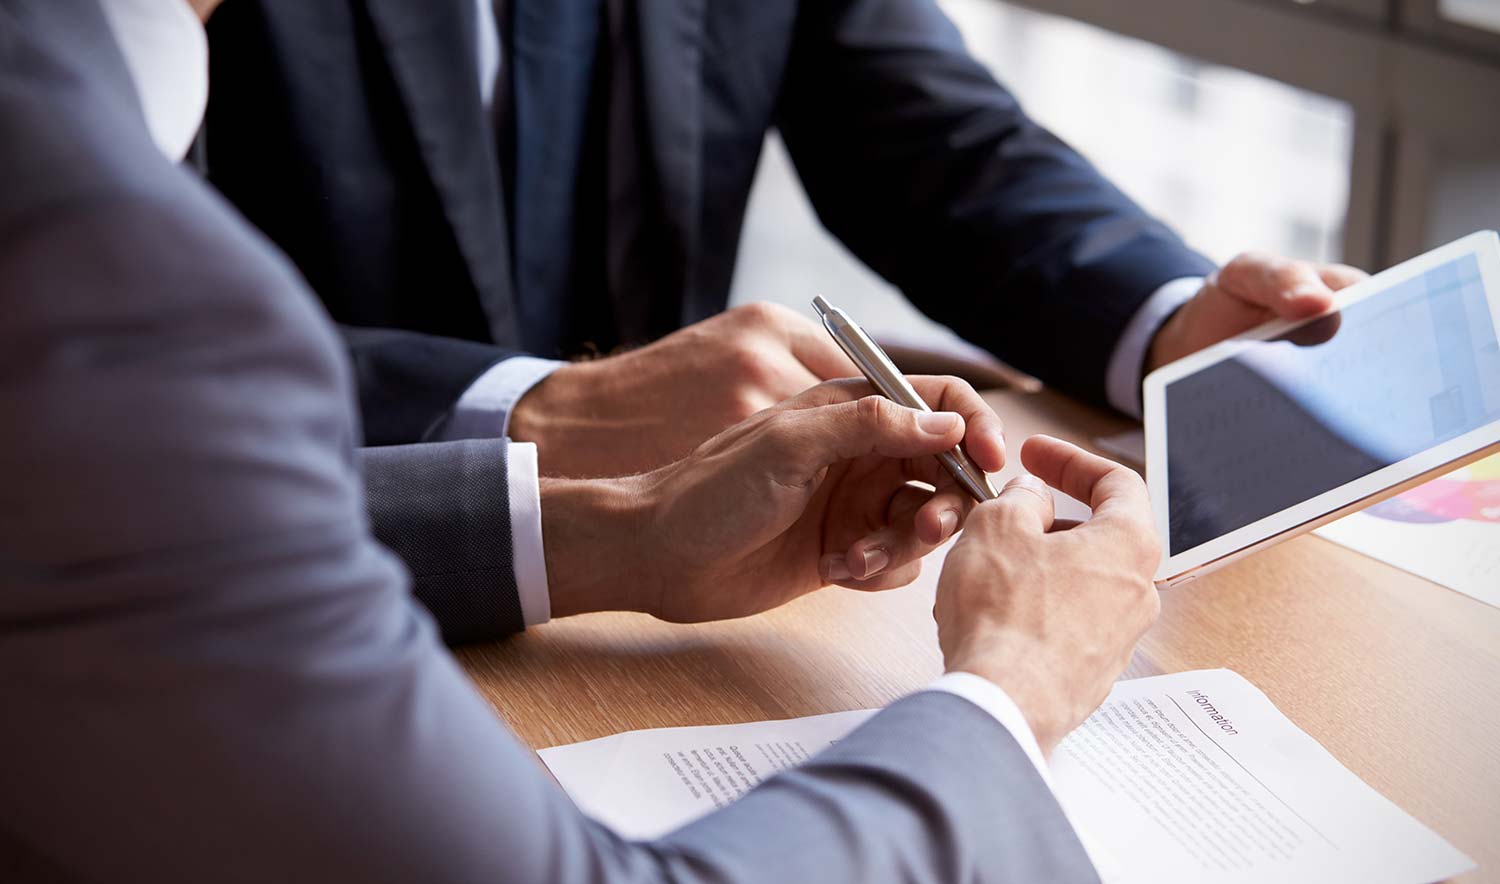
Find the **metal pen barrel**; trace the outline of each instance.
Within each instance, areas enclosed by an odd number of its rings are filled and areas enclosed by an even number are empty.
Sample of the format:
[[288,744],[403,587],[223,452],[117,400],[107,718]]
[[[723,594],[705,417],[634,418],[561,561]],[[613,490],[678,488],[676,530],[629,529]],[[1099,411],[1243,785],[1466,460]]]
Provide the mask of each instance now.
[[[926,411],[931,410],[881,348],[846,314],[818,295],[812,302],[826,329],[840,347],[881,394],[905,407]],[[962,487],[977,501],[983,502],[998,496],[985,473],[977,467],[958,446],[951,450],[937,455],[939,461]]]

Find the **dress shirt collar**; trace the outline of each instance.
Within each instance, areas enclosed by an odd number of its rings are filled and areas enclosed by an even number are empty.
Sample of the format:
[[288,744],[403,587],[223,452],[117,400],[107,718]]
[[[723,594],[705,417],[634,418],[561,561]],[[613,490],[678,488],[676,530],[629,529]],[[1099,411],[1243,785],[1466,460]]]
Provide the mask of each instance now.
[[182,161],[201,127],[208,96],[208,50],[205,30],[187,0],[99,0],[132,77],[152,137],[162,152],[175,161]]

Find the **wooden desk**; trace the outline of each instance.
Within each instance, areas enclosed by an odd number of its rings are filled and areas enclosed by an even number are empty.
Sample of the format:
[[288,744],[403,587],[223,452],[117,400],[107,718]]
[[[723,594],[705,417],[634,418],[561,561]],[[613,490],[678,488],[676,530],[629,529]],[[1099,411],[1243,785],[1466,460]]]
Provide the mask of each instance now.
[[[1127,676],[1219,667],[1235,669],[1265,691],[1280,709],[1367,782],[1474,858],[1481,867],[1464,880],[1500,880],[1500,611],[1317,538],[1308,535],[1267,551],[1164,595],[1162,618],[1141,644]],[[942,672],[931,613],[935,573],[912,586],[876,596],[831,588],[759,617],[723,624],[675,626],[637,615],[593,615],[555,622],[503,642],[463,650],[459,658],[493,705],[521,738],[537,749],[638,728],[744,722],[880,706],[918,688]],[[1014,442],[1041,431],[1083,443],[1126,425],[1050,393],[989,393]]]

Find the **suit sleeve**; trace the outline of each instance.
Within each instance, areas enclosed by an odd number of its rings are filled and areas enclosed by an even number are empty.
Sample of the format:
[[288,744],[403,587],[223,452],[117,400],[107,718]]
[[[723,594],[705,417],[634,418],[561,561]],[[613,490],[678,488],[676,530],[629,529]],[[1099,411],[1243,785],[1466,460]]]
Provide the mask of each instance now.
[[467,389],[494,364],[525,353],[491,344],[397,329],[339,326],[355,375],[365,443],[372,446],[410,444],[434,437]]
[[[0,739],[0,843],[18,880],[45,873],[77,881],[205,882],[317,881],[620,884],[627,882],[980,882],[1093,880],[1085,855],[1038,774],[1000,724],[963,699],[933,694],[898,702],[833,750],[753,791],[743,801],[651,844],[625,841],[580,814],[507,731],[438,642],[431,619],[411,601],[400,567],[370,536],[353,445],[350,380],[333,334],[292,272],[195,197],[184,207],[135,200],[95,201],[28,225],[0,251],[7,316],[0,333],[0,455],[8,479],[0,488],[0,526],[0,670],[6,678],[4,727]],[[440,469],[486,477],[464,454]]]
[[358,454],[374,538],[401,558],[411,576],[413,594],[435,618],[444,641],[453,644],[494,639],[522,630],[524,623],[514,564],[510,493],[507,480],[507,440],[489,439],[361,449]]
[[1103,405],[1108,359],[1131,316],[1157,288],[1172,279],[1204,275],[1213,267],[1106,181],[1086,160],[1030,119],[1006,90],[968,53],[958,32],[932,0],[842,0],[802,5],[778,119],[789,152],[822,222],[862,260],[898,287],[924,312],[1012,364],[1080,397]]

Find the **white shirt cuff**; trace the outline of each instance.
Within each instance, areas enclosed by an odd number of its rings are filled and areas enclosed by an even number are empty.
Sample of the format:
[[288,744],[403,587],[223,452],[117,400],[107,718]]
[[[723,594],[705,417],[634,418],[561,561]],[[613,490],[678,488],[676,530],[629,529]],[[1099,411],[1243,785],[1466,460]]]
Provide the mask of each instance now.
[[[980,676],[965,672],[953,672],[940,676],[924,690],[945,692],[964,698],[986,712],[1011,734],[1038,772],[1047,788],[1056,796],[1056,791],[1047,765],[1034,734],[1020,709],[1004,690],[994,683]],[[1109,857],[1093,839],[1073,824],[1073,828],[1095,868],[1101,870],[1113,867],[1100,863]],[[1069,817],[1066,808],[1062,808],[1064,817]]]
[[537,449],[535,443],[510,443],[507,454],[507,480],[510,508],[514,571],[524,625],[529,627],[550,621],[550,598],[545,563],[540,506]]
[[510,415],[517,402],[528,392],[566,362],[526,356],[515,356],[496,363],[479,376],[463,393],[448,416],[433,433],[432,441],[453,441],[463,439],[503,438],[507,435]]
[[1204,279],[1200,277],[1185,277],[1170,281],[1156,290],[1131,318],[1115,347],[1107,367],[1106,392],[1108,402],[1119,411],[1139,419],[1142,413],[1142,386],[1144,365],[1148,350],[1156,333],[1169,317],[1203,287]]
[[1051,790],[1052,785],[1045,759],[1034,734],[1020,709],[1004,690],[994,683],[978,675],[966,672],[951,672],[940,676],[924,690],[945,692],[964,698],[986,712],[1011,734]]

